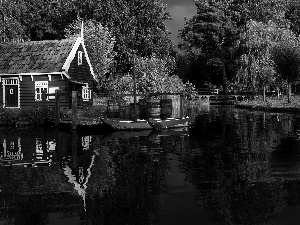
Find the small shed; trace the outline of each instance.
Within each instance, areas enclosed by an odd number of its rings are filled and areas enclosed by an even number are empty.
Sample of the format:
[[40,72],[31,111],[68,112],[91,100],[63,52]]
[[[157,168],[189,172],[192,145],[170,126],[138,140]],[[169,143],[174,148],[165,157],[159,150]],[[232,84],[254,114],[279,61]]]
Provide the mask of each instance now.
[[[93,104],[92,93],[92,89],[95,77],[84,42],[83,36],[68,39],[56,40],[37,41],[14,43],[0,44],[0,104],[6,108],[16,108],[29,107],[42,100],[42,91],[44,90],[48,93],[55,93],[55,90],[60,90],[61,95],[60,100],[60,106],[71,108],[71,97],[72,91],[78,91],[79,98],[84,106]],[[47,99],[49,105],[54,107],[55,101],[55,96],[49,96]]]

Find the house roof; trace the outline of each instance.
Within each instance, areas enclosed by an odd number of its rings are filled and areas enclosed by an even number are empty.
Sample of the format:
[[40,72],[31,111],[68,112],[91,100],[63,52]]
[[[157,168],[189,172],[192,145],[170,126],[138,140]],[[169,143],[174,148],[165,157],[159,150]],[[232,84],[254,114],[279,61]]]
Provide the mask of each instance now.
[[[0,74],[10,74],[39,73],[45,73],[62,72],[65,67],[68,57],[70,58],[71,51],[78,42],[78,38],[74,38],[70,39],[54,40],[25,42],[18,43],[0,44]],[[77,50],[78,44],[76,48]]]

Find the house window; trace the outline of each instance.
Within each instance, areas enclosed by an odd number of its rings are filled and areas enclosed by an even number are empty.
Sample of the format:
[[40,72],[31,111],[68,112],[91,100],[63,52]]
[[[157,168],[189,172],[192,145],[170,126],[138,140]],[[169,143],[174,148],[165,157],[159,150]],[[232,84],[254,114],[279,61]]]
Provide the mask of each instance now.
[[90,98],[90,91],[88,87],[82,87],[82,97],[83,101],[88,101]]
[[48,81],[36,81],[35,84],[35,100],[37,101],[41,101],[42,99],[42,91],[45,90],[47,94],[48,92]]
[[78,65],[82,65],[82,51],[78,51]]

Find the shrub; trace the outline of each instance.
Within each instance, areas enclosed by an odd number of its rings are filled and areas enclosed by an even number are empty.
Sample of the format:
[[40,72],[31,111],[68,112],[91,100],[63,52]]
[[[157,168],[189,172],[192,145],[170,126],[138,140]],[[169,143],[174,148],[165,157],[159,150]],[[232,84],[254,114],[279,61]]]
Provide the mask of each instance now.
[[[154,55],[152,57],[148,58],[137,57],[136,62],[135,68],[136,74],[136,88],[137,94],[145,95],[148,93],[178,93],[183,92],[187,95],[189,99],[194,99],[197,93],[195,86],[189,82],[185,83],[176,75],[169,75],[173,73],[172,65],[174,64],[174,58],[160,59]],[[133,78],[132,74],[119,74],[112,77],[108,77],[105,82],[105,87],[108,92],[113,92],[125,94],[133,94]],[[132,100],[132,97],[125,97],[124,100]]]
[[89,106],[82,109],[81,112],[82,116],[87,117],[101,117],[105,112],[106,114],[106,106],[104,105],[92,105],[94,106]]
[[46,117],[46,112],[47,108],[43,105],[40,103],[38,103],[31,107],[22,108],[18,109],[6,108],[2,109],[1,116],[2,123],[5,125],[16,126],[28,123],[36,125],[41,125],[45,123]]

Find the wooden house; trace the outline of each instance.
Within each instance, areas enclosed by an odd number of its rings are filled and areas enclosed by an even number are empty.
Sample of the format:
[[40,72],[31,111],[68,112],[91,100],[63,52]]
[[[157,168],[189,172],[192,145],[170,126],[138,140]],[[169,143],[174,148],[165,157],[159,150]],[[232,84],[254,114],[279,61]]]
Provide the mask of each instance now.
[[[36,41],[4,44],[0,45],[0,104],[6,108],[16,108],[29,107],[42,100],[42,91],[44,90],[48,93],[55,93],[55,90],[60,90],[61,95],[59,104],[63,107],[71,107],[71,95],[72,91],[78,91],[78,95],[82,105],[88,105],[92,104],[92,88],[95,77],[84,43],[83,36],[66,39],[58,40]],[[55,100],[55,96],[47,96],[48,104],[54,106]]]

